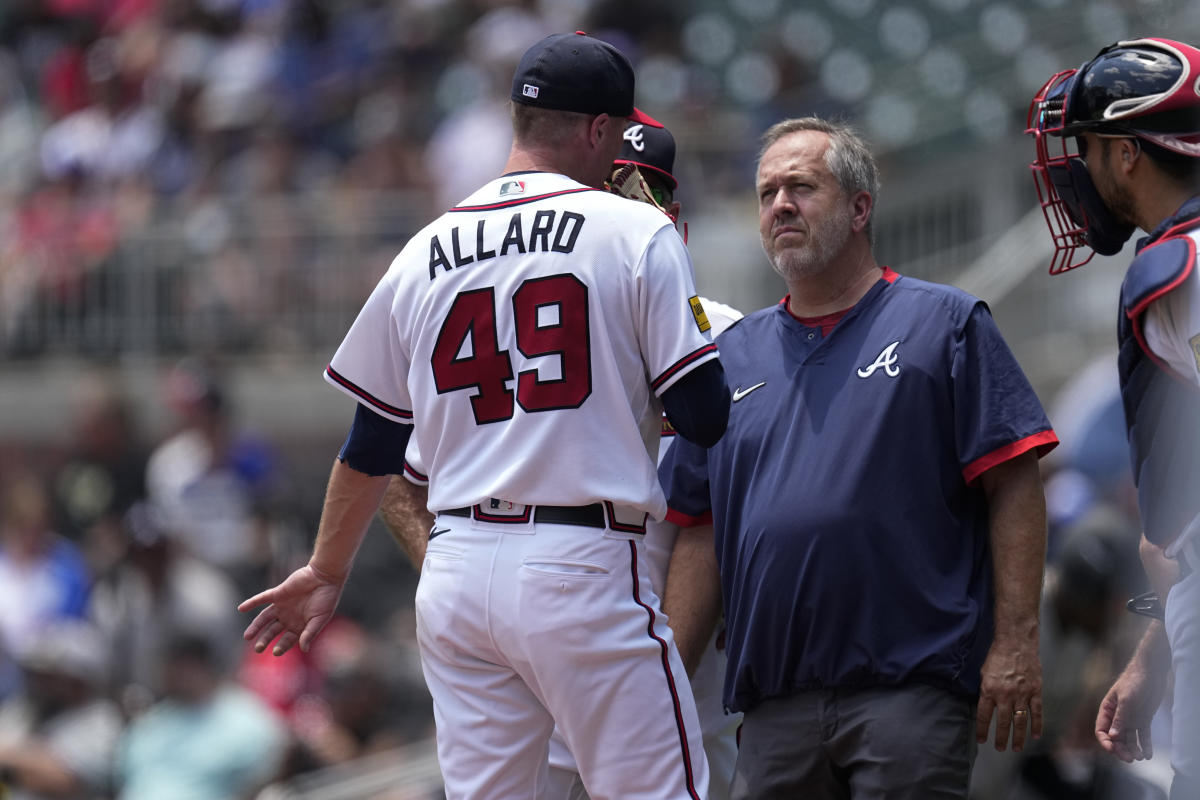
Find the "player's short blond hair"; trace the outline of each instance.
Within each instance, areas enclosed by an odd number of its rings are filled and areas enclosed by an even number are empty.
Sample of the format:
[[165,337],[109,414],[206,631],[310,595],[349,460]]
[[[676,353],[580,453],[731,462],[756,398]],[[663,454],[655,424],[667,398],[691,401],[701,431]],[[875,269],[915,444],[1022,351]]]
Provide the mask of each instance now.
[[[831,141],[825,153],[825,163],[846,195],[852,195],[864,190],[876,201],[881,188],[876,164],[868,145],[849,124],[812,116],[807,117],[786,119],[771,126],[762,136],[761,145],[756,162],[756,169],[768,149],[782,138],[794,133],[809,131],[826,133]],[[874,242],[873,209],[866,230],[869,241]]]

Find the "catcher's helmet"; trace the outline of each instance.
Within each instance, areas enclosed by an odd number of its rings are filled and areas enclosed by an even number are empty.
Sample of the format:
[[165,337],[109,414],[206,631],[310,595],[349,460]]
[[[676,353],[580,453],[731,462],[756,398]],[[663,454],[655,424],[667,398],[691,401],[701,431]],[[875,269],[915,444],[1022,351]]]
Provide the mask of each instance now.
[[[1042,208],[1057,249],[1049,270],[1052,275],[1086,264],[1096,251],[1107,256],[1118,252],[1135,227],[1115,217],[1102,201],[1079,154],[1068,151],[1068,139],[1089,132],[1119,136],[1133,136],[1182,156],[1200,158],[1200,49],[1169,39],[1146,38],[1119,42],[1102,49],[1097,56],[1079,68],[1057,73],[1040,89],[1030,105],[1026,132],[1035,136],[1037,160],[1031,165]],[[1052,154],[1048,135],[1061,140],[1056,152]],[[1077,259],[1076,250],[1085,249]]]

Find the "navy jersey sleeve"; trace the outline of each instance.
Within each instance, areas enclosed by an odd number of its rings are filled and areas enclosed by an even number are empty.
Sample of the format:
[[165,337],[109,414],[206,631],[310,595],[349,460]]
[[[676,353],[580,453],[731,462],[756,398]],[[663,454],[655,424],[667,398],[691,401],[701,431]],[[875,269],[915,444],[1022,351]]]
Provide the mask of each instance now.
[[672,445],[665,454],[659,466],[659,478],[667,498],[668,510],[667,519],[684,528],[707,523],[712,520],[708,470],[708,450],[687,440],[681,436],[676,436]]
[[715,359],[705,363],[690,372],[663,393],[662,400],[666,416],[681,437],[706,447],[711,447],[721,438],[727,426],[730,407],[730,395],[721,362]]
[[974,483],[982,473],[994,466],[1036,448],[1040,457],[1059,443],[1040,402],[983,302],[976,302],[955,344],[952,369],[952,385],[955,413],[955,446],[966,483]]

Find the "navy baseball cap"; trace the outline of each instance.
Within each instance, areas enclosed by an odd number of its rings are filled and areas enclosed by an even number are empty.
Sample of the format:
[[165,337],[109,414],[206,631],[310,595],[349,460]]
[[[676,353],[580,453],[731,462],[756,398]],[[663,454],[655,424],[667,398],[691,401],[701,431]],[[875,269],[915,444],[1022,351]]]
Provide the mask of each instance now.
[[661,124],[634,107],[634,73],[629,60],[612,45],[578,31],[573,34],[556,34],[546,37],[526,51],[514,74],[511,97],[514,102],[545,109],[593,114],[605,113],[661,129]]
[[624,131],[622,148],[614,163],[619,164],[632,163],[644,172],[652,172],[666,181],[673,191],[678,186],[677,181],[672,173],[676,150],[675,140],[670,132],[664,127],[651,127],[639,122],[631,122]]

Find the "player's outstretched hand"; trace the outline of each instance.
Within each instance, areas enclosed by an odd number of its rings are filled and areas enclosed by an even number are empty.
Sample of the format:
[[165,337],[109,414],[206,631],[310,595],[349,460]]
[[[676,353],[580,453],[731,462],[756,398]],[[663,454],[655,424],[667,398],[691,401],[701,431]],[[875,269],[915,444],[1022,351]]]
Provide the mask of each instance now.
[[1029,733],[1036,739],[1042,736],[1043,718],[1040,660],[1038,656],[1036,639],[1025,641],[1002,640],[998,638],[993,643],[981,672],[981,689],[976,722],[977,743],[986,743],[993,713],[996,719],[995,748],[1000,751],[1006,750],[1011,735],[1013,752],[1022,751]]
[[267,603],[267,607],[260,612],[245,630],[243,637],[246,641],[255,640],[255,651],[261,653],[278,637],[272,652],[276,656],[281,656],[298,643],[302,652],[308,652],[313,640],[332,617],[343,589],[344,581],[339,581],[315,569],[310,565],[305,565],[294,572],[280,584],[244,601],[238,606],[238,610],[244,612]]
[[1100,704],[1095,726],[1095,735],[1102,748],[1127,763],[1152,757],[1151,722],[1164,691],[1133,663],[1118,678]]

